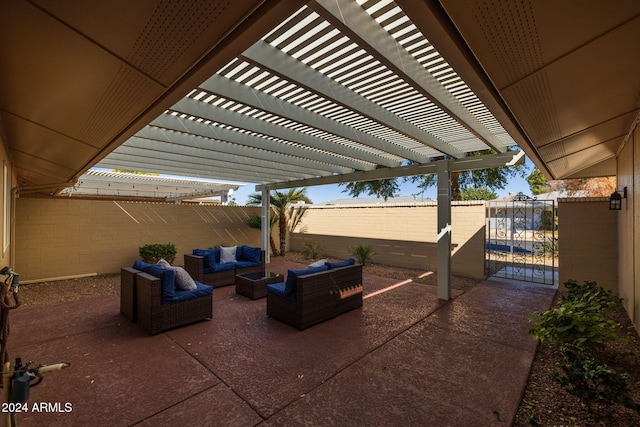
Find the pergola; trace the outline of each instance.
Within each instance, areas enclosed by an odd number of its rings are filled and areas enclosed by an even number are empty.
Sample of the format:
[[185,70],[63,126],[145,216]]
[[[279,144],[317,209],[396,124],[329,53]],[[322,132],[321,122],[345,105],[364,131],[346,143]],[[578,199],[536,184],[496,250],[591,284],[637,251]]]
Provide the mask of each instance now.
[[183,177],[169,177],[165,176],[106,170],[92,169],[83,174],[76,184],[63,190],[58,194],[70,197],[149,201],[208,203],[213,202],[213,197],[219,198],[221,204],[227,202],[229,193],[239,189],[242,185]]
[[[615,156],[640,108],[629,87],[638,87],[640,65],[634,48],[640,35],[640,4],[623,0],[614,7],[598,1],[578,9],[554,1],[489,3],[471,0],[345,0],[225,2],[164,0],[132,3],[127,1],[68,3],[16,0],[0,6],[0,116],[6,141],[20,179],[18,191],[58,192],[74,184],[92,166],[253,183],[267,201],[269,190],[434,173],[438,175],[438,296],[449,299],[451,225],[450,214],[450,174],[455,171],[503,166],[522,162],[525,152],[550,179],[615,175]],[[268,242],[268,206],[263,206],[263,246]],[[478,150],[492,150],[496,155],[466,156]],[[579,24],[566,28],[570,18]]]
[[[108,168],[130,168],[260,183],[255,189],[263,191],[262,200],[269,200],[269,190],[433,173],[437,173],[439,186],[438,269],[441,284],[440,298],[449,299],[451,230],[450,189],[449,173],[456,171],[501,166],[524,159],[521,152],[466,159],[467,152],[490,149],[505,154],[514,141],[466,84],[400,9],[391,2],[370,2],[366,9],[351,1],[318,0],[301,8],[104,158],[97,166]],[[262,246],[269,247],[269,204],[265,203],[262,210]]]

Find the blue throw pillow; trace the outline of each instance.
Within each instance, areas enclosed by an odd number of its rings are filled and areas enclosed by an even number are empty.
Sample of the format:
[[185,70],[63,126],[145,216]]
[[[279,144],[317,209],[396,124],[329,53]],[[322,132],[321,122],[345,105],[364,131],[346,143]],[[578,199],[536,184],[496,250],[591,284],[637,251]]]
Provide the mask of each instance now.
[[215,267],[220,261],[220,250],[221,249],[217,248],[212,250],[204,257],[204,267],[207,268],[211,269],[215,269]]
[[328,270],[330,268],[327,266],[321,266],[299,270],[288,270],[287,279],[285,283],[285,287],[284,291],[285,295],[292,295],[296,293],[296,287],[297,277],[300,276],[316,273]]
[[336,268],[348,266],[353,265],[355,265],[355,259],[351,258],[350,258],[343,261],[335,262],[327,262],[326,265],[330,268]]
[[133,265],[133,268],[140,271],[144,271],[144,268],[150,265],[152,265],[140,260],[136,260]]
[[237,245],[236,248],[236,261],[238,261],[242,260],[246,256],[244,253],[244,248],[247,246],[243,245]]
[[175,270],[166,269],[154,264],[150,264],[143,269],[144,272],[156,277],[158,277],[161,281],[162,294],[161,295],[161,300],[163,304],[170,303],[174,297],[175,293]]
[[194,249],[192,252],[193,255],[205,257],[213,251],[212,249],[208,250],[198,249]]
[[219,248],[212,249],[205,249],[207,250],[199,249],[194,249],[191,254],[203,257],[203,266],[205,270],[212,271],[216,263],[219,262],[220,252]]
[[243,249],[243,255],[242,259],[249,262],[260,263],[261,261],[261,248],[252,247],[248,246],[244,246]]

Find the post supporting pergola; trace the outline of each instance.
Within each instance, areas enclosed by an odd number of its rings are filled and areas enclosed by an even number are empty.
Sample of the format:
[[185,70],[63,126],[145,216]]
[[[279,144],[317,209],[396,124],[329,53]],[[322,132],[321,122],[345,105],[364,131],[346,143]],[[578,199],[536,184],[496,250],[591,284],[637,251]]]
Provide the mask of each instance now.
[[269,246],[270,238],[270,191],[267,189],[262,189],[261,192],[262,197],[261,214],[261,247],[265,252],[265,263],[270,263],[270,244]]
[[451,298],[451,244],[452,240],[451,235],[452,228],[451,223],[451,181],[450,160],[441,160],[437,162],[437,224],[438,228],[437,243],[437,295],[439,299],[448,300]]

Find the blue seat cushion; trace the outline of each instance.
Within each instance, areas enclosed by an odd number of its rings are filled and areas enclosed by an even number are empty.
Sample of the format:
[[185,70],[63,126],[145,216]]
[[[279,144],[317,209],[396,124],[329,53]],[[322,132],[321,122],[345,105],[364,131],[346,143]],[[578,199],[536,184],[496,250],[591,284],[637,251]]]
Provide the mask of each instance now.
[[299,276],[316,273],[328,270],[330,268],[326,266],[314,267],[301,270],[288,270],[287,277],[284,290],[285,294],[290,295],[295,295],[296,291],[296,287],[297,277]]
[[218,272],[225,271],[234,270],[236,266],[236,263],[216,263],[216,264],[212,266],[212,272]]
[[175,295],[175,271],[170,269],[165,269],[155,264],[149,264],[141,270],[142,271],[155,277],[159,278],[161,282],[161,299],[163,305],[172,301]]
[[257,267],[261,265],[261,262],[243,261],[239,261],[235,264],[237,269],[239,269],[251,267]]
[[[195,298],[210,295],[212,295],[213,291],[213,287],[206,285],[196,281],[196,289],[192,290],[176,290],[173,298],[168,303],[172,303],[189,300]],[[165,304],[165,302],[162,303]]]
[[243,245],[245,246],[238,246],[238,250],[239,252],[241,247],[241,256],[236,255],[238,260],[239,260],[261,264],[261,248],[259,248]]
[[212,269],[216,263],[220,262],[220,248],[215,248],[213,249],[205,249],[207,250],[199,249],[195,249],[192,251],[192,255],[201,256],[204,258],[203,262],[206,274],[206,269],[208,268]]
[[291,301],[295,301],[296,300],[296,296],[295,294],[291,295],[285,293],[285,282],[279,282],[281,283],[269,284],[267,286],[267,293],[270,294],[276,295],[283,298]]
[[355,259],[351,258],[350,258],[343,261],[335,262],[327,262],[326,265],[330,268],[336,268],[348,266],[353,265],[355,265]]

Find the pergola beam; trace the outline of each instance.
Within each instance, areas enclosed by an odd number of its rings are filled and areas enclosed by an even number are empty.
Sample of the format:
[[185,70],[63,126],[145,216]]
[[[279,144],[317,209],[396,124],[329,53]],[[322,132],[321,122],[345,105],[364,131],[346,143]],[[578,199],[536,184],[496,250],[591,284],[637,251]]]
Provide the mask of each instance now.
[[[437,172],[437,162],[430,162],[428,163],[418,164],[389,168],[377,169],[370,171],[364,171],[341,175],[295,180],[271,184],[259,185],[255,187],[257,191],[266,188],[271,190],[320,185],[387,179],[410,176],[432,174]],[[468,157],[461,159],[456,159],[448,160],[450,172],[458,172],[470,170],[485,169],[523,164],[525,157],[523,151],[511,151],[504,153]]]

